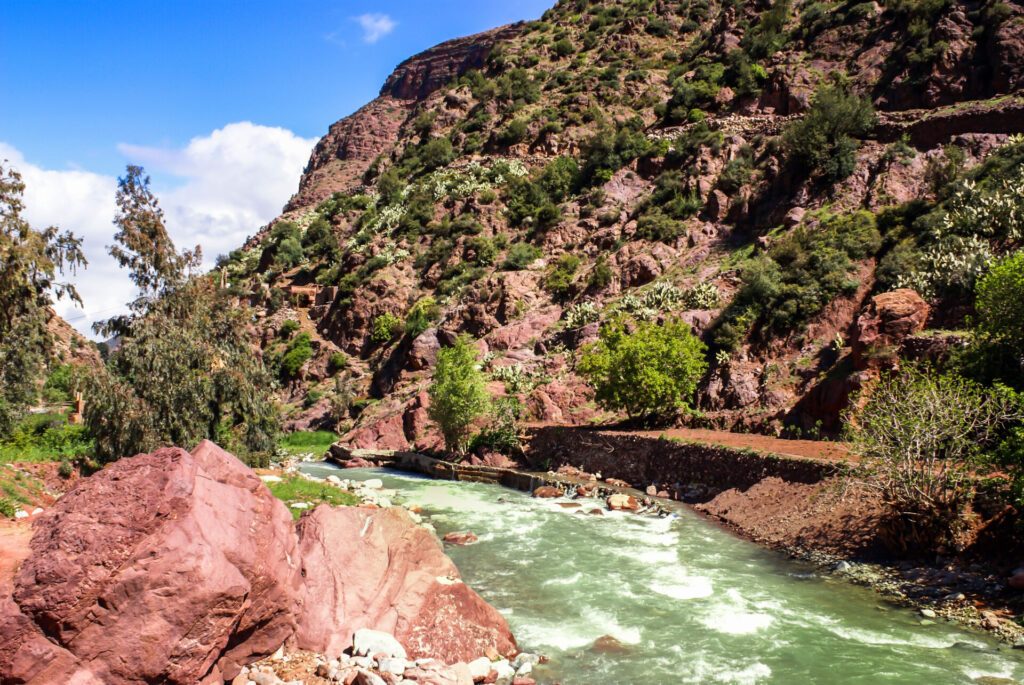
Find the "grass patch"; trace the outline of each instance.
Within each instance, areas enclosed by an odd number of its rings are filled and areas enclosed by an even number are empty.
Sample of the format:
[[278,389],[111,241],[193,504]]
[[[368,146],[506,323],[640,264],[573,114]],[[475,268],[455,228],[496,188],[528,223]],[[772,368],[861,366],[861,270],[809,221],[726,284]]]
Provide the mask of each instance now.
[[0,443],[0,464],[16,462],[40,462],[59,461],[90,456],[93,450],[93,441],[84,426],[67,424],[65,415],[57,413],[29,415],[21,422],[8,439]]
[[[298,502],[308,502],[314,506],[321,503],[325,503],[335,506],[353,506],[360,502],[358,497],[330,484],[312,481],[296,476],[289,476],[280,482],[268,483],[268,487],[273,495],[288,505]],[[289,507],[294,519],[298,519],[304,510]]]
[[12,518],[21,505],[31,505],[40,501],[45,497],[45,486],[39,479],[8,466],[0,465],[0,500],[5,502],[0,508],[0,516]]
[[310,453],[321,454],[327,451],[331,445],[338,440],[338,436],[331,431],[305,431],[292,433],[282,437],[278,444],[279,449],[289,454],[299,454]]

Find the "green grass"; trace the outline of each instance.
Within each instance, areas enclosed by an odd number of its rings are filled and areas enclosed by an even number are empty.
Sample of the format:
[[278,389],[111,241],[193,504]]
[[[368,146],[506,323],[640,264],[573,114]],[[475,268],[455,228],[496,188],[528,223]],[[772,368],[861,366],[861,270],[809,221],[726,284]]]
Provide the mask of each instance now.
[[327,451],[331,445],[339,439],[337,435],[328,431],[307,431],[293,433],[283,436],[277,445],[280,449],[289,454],[299,454],[308,453],[321,454]]
[[29,415],[19,424],[10,437],[0,443],[0,464],[16,462],[49,462],[88,456],[92,453],[93,443],[84,426],[67,425],[64,414],[51,413],[45,414]]
[[0,465],[0,502],[0,516],[7,517],[14,517],[15,512],[23,505],[29,505],[42,499],[45,493],[44,484],[39,479],[6,465]]
[[[272,494],[287,504],[298,502],[308,502],[314,505],[321,503],[325,503],[336,506],[351,506],[360,503],[359,498],[330,484],[311,481],[295,476],[290,476],[279,482],[267,484]],[[289,508],[295,520],[299,518],[303,510]]]

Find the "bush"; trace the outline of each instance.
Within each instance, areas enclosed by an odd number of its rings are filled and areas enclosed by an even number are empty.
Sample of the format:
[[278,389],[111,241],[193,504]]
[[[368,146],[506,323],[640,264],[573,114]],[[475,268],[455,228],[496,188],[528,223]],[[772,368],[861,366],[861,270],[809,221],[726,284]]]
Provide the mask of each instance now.
[[562,38],[554,43],[552,47],[552,52],[559,58],[564,58],[574,53],[575,49],[571,41],[567,38]]
[[485,378],[478,367],[476,350],[471,340],[464,335],[458,338],[453,346],[439,350],[432,382],[428,391],[430,398],[429,416],[438,426],[444,438],[448,450],[457,454],[465,454],[473,422],[487,411],[489,404]]
[[979,330],[991,340],[1009,347],[1018,354],[1024,353],[1024,250],[1020,250],[996,262],[976,286],[976,309],[978,317],[977,325]]
[[549,269],[544,281],[544,286],[556,299],[567,299],[575,293],[574,277],[581,263],[580,258],[573,254],[563,254]]
[[600,185],[608,181],[614,173],[636,159],[648,153],[652,144],[642,130],[642,121],[634,119],[620,125],[616,131],[606,126],[601,129],[585,144],[583,153],[584,161],[581,177],[582,186]]
[[541,257],[542,251],[536,246],[532,244],[523,242],[517,242],[511,246],[502,265],[503,270],[517,271],[527,269],[530,265]]
[[11,519],[15,518],[20,508],[13,499],[6,497],[0,497],[0,516]]
[[522,413],[522,406],[518,398],[507,396],[496,399],[493,403],[489,422],[486,428],[473,438],[471,445],[471,451],[488,450],[496,451],[502,454],[515,456],[522,453],[522,447],[519,424]]
[[602,253],[598,258],[588,278],[588,287],[595,290],[600,290],[605,288],[611,283],[613,276],[612,270],[608,264],[607,257]]
[[280,360],[279,365],[281,374],[284,379],[291,379],[296,377],[303,366],[313,355],[311,337],[309,333],[305,332],[298,335],[290,342]]
[[72,394],[72,387],[74,380],[74,370],[71,364],[60,364],[53,367],[47,377],[43,387],[43,397],[46,402],[54,404],[71,401],[73,399]]
[[440,314],[440,308],[433,297],[427,296],[416,302],[409,310],[406,316],[405,327],[405,333],[411,339],[416,338],[429,328],[433,322]]
[[376,344],[384,344],[389,342],[401,332],[403,328],[403,323],[399,317],[392,313],[388,312],[376,317],[373,322],[371,337],[371,341]]
[[662,324],[641,321],[634,332],[628,332],[622,319],[608,322],[602,327],[599,340],[584,348],[577,370],[594,389],[597,402],[604,408],[614,411],[624,410],[630,418],[666,419],[679,410],[689,408],[700,379],[707,369],[704,344],[692,334],[690,326],[674,318]]
[[850,445],[870,474],[864,483],[880,492],[891,513],[882,532],[890,546],[901,551],[933,551],[939,544],[957,546],[956,536],[975,489],[973,471],[1010,422],[1021,419],[1019,409],[1003,394],[991,392],[972,382],[954,375],[941,375],[926,369],[910,367],[902,372],[883,378],[872,390],[864,407],[848,418]]
[[328,372],[331,374],[335,374],[344,369],[347,368],[349,361],[347,355],[342,352],[336,352],[330,356],[328,364]]
[[289,339],[295,332],[299,330],[300,326],[298,321],[289,319],[283,322],[279,331],[279,336],[285,339]]
[[767,253],[749,262],[742,271],[742,287],[715,325],[711,340],[720,348],[733,350],[747,332],[750,324],[759,324],[764,332],[785,336],[803,326],[837,296],[854,294],[859,284],[849,277],[854,268],[853,260],[863,259],[876,253],[881,247],[881,237],[877,229],[874,215],[866,211],[826,219],[819,231],[800,226],[776,241]]
[[846,88],[839,85],[826,85],[816,92],[809,110],[803,118],[787,126],[783,134],[783,142],[792,159],[809,172],[819,174],[826,182],[835,183],[846,178],[854,171],[856,160],[855,155],[859,145],[855,137],[862,136],[871,130],[875,123],[875,115],[870,101],[849,92]]
[[648,240],[670,242],[687,232],[684,220],[696,214],[702,206],[699,196],[690,186],[689,181],[679,170],[663,172],[656,180],[654,189],[649,199],[644,204],[637,222],[637,237]]
[[503,129],[496,134],[496,141],[501,145],[506,147],[520,143],[526,140],[528,132],[528,122],[524,119],[514,119]]

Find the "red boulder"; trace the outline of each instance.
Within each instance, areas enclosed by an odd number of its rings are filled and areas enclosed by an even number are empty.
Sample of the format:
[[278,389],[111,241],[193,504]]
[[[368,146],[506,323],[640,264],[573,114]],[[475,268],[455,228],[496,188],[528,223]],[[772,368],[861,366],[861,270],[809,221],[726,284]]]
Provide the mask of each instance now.
[[[232,679],[244,664],[274,652],[292,633],[300,579],[290,513],[246,466],[213,444],[205,441],[191,454],[175,447],[119,461],[79,483],[38,522],[31,544],[32,553],[20,570],[13,597],[22,616],[12,621],[21,628],[13,636],[5,631],[5,647],[0,656],[0,681],[9,682],[197,683]],[[41,648],[58,658],[57,670],[42,657]]]
[[392,634],[405,648],[410,658],[432,657],[450,663],[473,660],[491,648],[507,655],[516,653],[516,643],[503,616],[460,580],[458,569],[446,555],[437,539],[427,529],[417,526],[402,509],[334,508],[320,506],[298,523],[305,589],[296,635],[297,647],[336,656],[352,644],[352,637],[357,629],[368,628]]

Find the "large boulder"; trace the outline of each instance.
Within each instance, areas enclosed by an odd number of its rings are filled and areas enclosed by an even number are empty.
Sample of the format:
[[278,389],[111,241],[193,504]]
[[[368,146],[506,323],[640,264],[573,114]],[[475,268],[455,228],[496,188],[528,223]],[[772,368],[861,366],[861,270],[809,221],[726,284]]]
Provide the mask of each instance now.
[[231,680],[244,664],[274,652],[292,635],[301,579],[291,515],[249,468],[213,444],[205,441],[191,454],[175,447],[119,461],[74,486],[36,525],[29,558],[22,565],[12,594],[21,616],[7,617],[4,648],[0,655],[0,682],[198,683]]
[[493,649],[505,655],[516,653],[516,643],[503,616],[460,580],[459,572],[434,535],[413,523],[408,514],[399,508],[379,509],[359,507],[335,508],[320,506],[300,520],[298,526],[305,587],[296,636],[297,647],[336,656],[351,645],[356,631],[366,628],[394,635],[412,659],[431,657],[447,662],[470,661]]
[[885,367],[894,364],[900,346],[904,339],[924,329],[930,312],[929,305],[912,289],[898,289],[875,296],[866,310],[856,321],[856,336],[853,342],[853,359],[855,367],[861,370],[874,366]]

